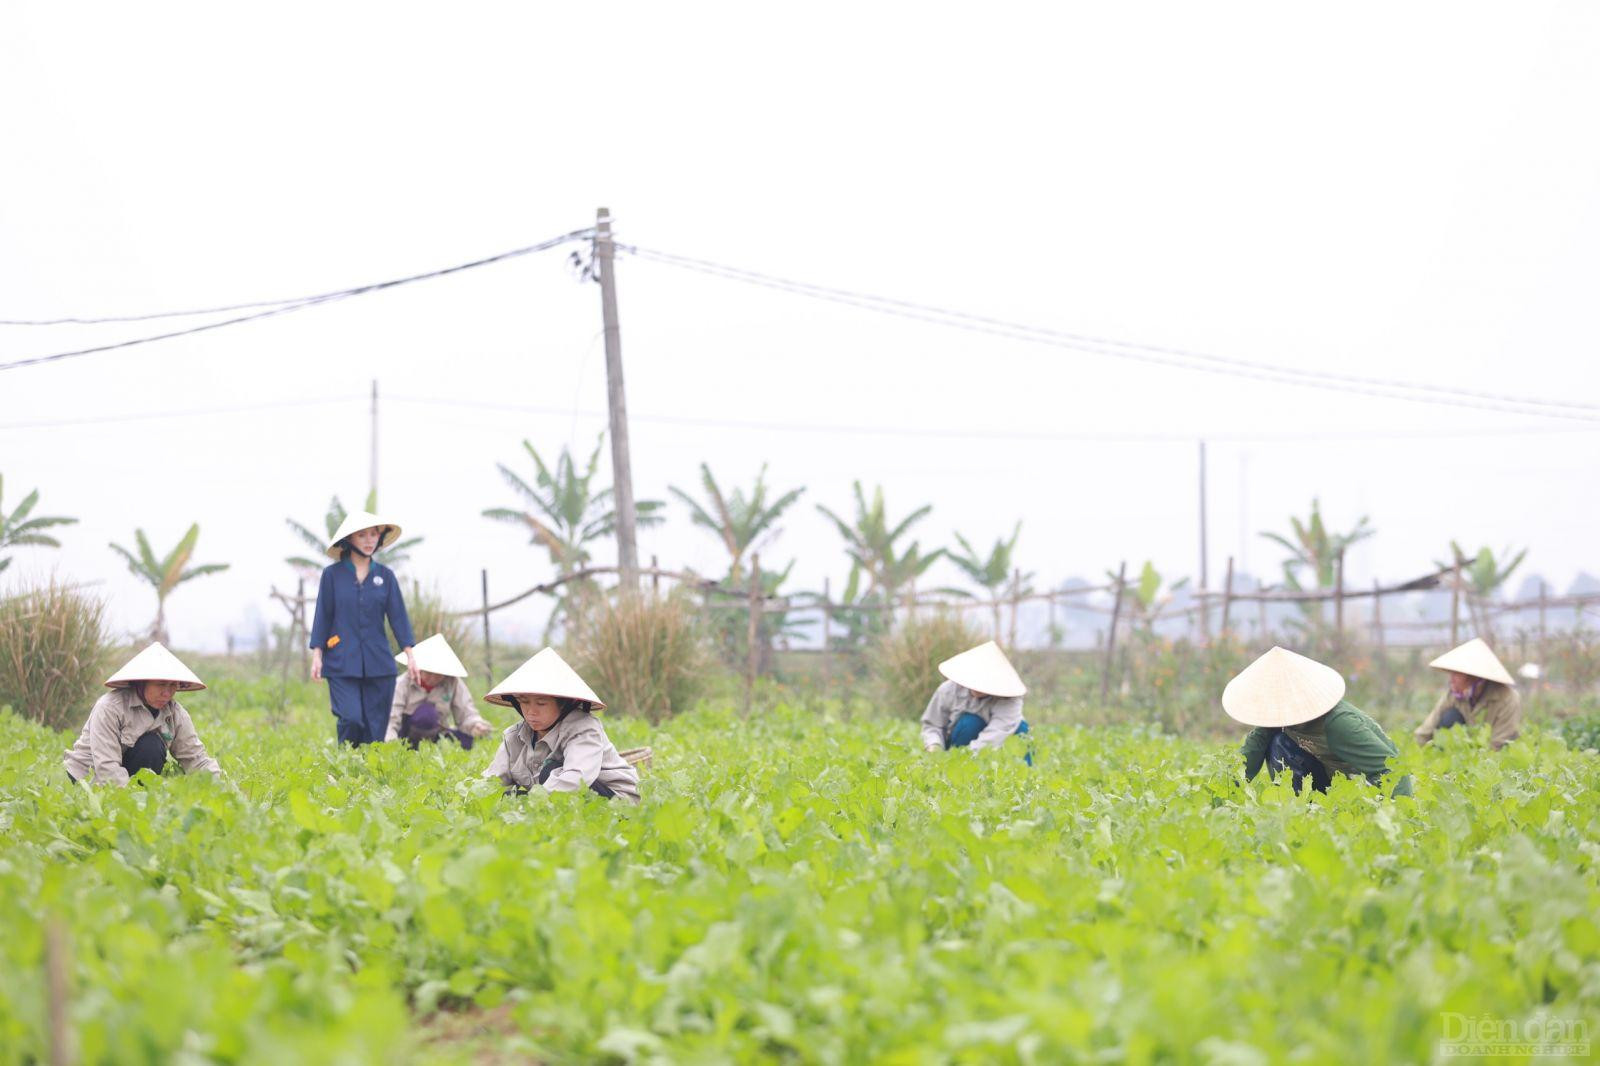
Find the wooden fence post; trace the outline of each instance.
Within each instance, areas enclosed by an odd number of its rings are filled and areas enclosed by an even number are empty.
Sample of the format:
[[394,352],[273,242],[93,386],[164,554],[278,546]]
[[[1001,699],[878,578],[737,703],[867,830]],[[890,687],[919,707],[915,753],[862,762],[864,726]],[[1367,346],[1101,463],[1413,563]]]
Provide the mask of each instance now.
[[1015,653],[1017,649],[1017,639],[1018,617],[1020,606],[1022,589],[1020,568],[1013,570],[1012,581],[1012,594],[1010,608],[1010,623],[1008,639],[1008,648]]
[[1102,675],[1101,690],[1102,705],[1107,702],[1111,674],[1115,660],[1116,636],[1124,596],[1126,565],[1124,560],[1120,565],[1116,582],[1114,604],[1108,636]]
[[[1258,639],[1266,643],[1269,639],[1268,601],[1261,595],[1258,599],[1258,624],[1259,630]],[[1262,594],[1265,590],[1258,585],[1258,594]]]
[[1225,638],[1228,634],[1230,629],[1230,614],[1232,602],[1232,590],[1234,566],[1234,558],[1230,554],[1227,564],[1220,622],[1220,635]]
[[1451,631],[1451,647],[1459,645],[1459,631],[1461,588],[1461,558],[1457,555],[1452,573]]
[[822,670],[825,690],[831,688],[831,586],[830,579],[825,576],[821,609]]
[[660,578],[658,557],[652,553],[651,560],[651,567],[652,597],[658,599],[659,597]]
[[485,677],[488,684],[492,687],[494,683],[490,613],[489,608],[490,604],[487,572],[486,568],[481,571],[482,616],[485,663]]
[[753,703],[753,695],[758,667],[758,655],[757,646],[760,612],[762,608],[759,555],[752,555],[748,592],[747,655],[744,701],[744,715],[749,716]]
[[1539,588],[1538,621],[1538,646],[1539,662],[1542,671],[1547,666],[1548,656],[1546,643],[1547,639],[1547,630],[1546,626],[1548,593],[1545,581],[1541,578]]
[[309,677],[309,629],[305,617],[305,577],[298,578],[295,610],[292,616],[291,639],[295,639],[296,635],[295,630],[298,629],[298,641],[300,647],[302,666],[301,677]]

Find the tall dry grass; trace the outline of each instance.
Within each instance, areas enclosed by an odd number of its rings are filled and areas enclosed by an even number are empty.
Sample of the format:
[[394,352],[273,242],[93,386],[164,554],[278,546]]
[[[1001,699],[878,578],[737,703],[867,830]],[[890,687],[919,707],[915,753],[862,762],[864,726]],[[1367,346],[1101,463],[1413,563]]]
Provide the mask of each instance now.
[[583,624],[568,642],[575,667],[613,712],[640,715],[655,723],[689,708],[706,688],[712,656],[693,605],[681,593],[662,597],[624,594],[593,606],[585,614]]
[[405,598],[407,611],[417,643],[441,632],[460,659],[469,666],[477,652],[478,635],[481,631],[481,616],[453,616],[436,585],[424,585],[416,580],[411,580]]
[[871,691],[881,710],[895,715],[920,716],[934,690],[945,680],[938,672],[938,663],[987,640],[986,632],[954,611],[941,611],[933,614],[906,619],[897,629],[879,638],[869,652]]
[[25,587],[18,593],[0,601],[0,705],[10,705],[15,712],[53,729],[75,728],[83,721],[114,664],[110,661],[115,648],[106,624],[104,602],[51,578],[46,583]]

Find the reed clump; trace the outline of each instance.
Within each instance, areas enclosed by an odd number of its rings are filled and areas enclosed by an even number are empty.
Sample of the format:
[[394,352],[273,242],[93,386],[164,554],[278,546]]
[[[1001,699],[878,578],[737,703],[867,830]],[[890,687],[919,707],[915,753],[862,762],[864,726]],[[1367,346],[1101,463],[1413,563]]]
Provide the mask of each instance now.
[[24,717],[56,730],[77,728],[100,693],[116,647],[107,628],[104,601],[52,578],[0,599],[0,705],[7,705]]

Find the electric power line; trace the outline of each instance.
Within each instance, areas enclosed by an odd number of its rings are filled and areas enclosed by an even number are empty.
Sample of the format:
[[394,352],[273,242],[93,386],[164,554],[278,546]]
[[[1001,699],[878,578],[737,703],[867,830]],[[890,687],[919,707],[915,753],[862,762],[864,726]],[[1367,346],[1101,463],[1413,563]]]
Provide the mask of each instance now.
[[618,248],[640,258],[713,276],[927,323],[1118,358],[1283,384],[1291,384],[1400,400],[1600,423],[1600,405],[1523,397],[1288,367],[1215,355],[1179,348],[1143,344],[1022,324],[966,312],[799,281],[634,245],[618,244]]
[[345,396],[273,401],[242,405],[158,412],[124,412],[102,416],[20,422],[0,423],[0,431],[26,429],[58,428],[191,418],[227,414],[250,413],[269,410],[297,409],[367,401],[367,395],[352,394]]
[[[1365,431],[1237,434],[1193,432],[1170,432],[1154,433],[1090,431],[1075,432],[982,430],[943,427],[934,428],[784,422],[696,417],[629,412],[630,421],[648,424],[793,433],[842,434],[911,438],[1124,443],[1193,443],[1198,439],[1219,443],[1257,443],[1311,441],[1365,441],[1381,439],[1422,439],[1496,437],[1598,432],[1590,427],[1532,427],[1496,430],[1469,429],[1436,431]],[[475,400],[388,394],[389,401],[432,406],[563,417],[580,416],[605,420],[606,411]]]
[[70,351],[0,363],[0,371],[52,362],[190,335],[301,310],[326,303],[437,278],[539,252],[593,235],[592,227],[574,231],[534,244],[454,266],[351,288],[324,293],[284,302],[259,301],[203,310],[159,313],[125,318],[73,319],[78,323],[94,321],[137,321],[158,318],[205,314],[267,306],[267,310],[184,329]]

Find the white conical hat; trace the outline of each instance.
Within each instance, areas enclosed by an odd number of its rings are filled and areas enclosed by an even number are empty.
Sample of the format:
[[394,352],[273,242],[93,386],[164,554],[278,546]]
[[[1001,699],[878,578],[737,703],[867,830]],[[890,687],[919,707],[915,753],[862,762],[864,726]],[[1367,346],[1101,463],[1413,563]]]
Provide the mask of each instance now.
[[1284,727],[1305,723],[1329,711],[1343,698],[1346,688],[1344,678],[1334,669],[1281,647],[1275,646],[1244,669],[1227,684],[1221,699],[1225,712],[1239,722],[1256,727]]
[[[436,634],[413,646],[413,655],[419,670],[456,678],[466,678],[469,673],[442,634]],[[394,657],[401,666],[408,664],[404,652]]]
[[160,643],[153,643],[138,653],[104,683],[107,688],[126,688],[139,681],[168,681],[176,683],[179,691],[195,691],[205,689],[206,685],[186,666]]
[[534,694],[570,698],[589,702],[594,710],[606,706],[593,691],[553,648],[546,647],[523,664],[490,691],[486,697],[489,702],[505,706],[511,705],[504,696]]
[[1437,669],[1456,672],[1512,686],[1516,684],[1513,677],[1482,638],[1474,638],[1430,662],[1430,666]]
[[382,530],[376,550],[380,550],[398,540],[401,532],[400,527],[369,512],[363,511],[356,511],[348,514],[332,537],[325,553],[335,560],[341,559],[340,542],[352,534],[364,529],[377,527]]
[[979,646],[957,655],[939,664],[938,670],[944,677],[976,692],[999,697],[1021,697],[1027,692],[1026,686],[995,641],[989,641]]

